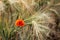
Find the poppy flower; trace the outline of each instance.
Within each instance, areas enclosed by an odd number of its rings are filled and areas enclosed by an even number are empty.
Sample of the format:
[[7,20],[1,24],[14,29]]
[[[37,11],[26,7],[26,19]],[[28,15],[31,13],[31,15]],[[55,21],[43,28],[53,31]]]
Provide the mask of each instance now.
[[17,21],[16,19],[15,25],[19,27],[23,27],[25,25],[24,20],[20,19],[18,19]]

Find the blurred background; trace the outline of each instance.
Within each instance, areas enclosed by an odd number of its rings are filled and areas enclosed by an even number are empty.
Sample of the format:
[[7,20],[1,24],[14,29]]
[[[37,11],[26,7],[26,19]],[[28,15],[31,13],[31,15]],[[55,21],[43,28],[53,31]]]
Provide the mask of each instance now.
[[[60,0],[0,0],[0,40],[60,40]],[[23,28],[19,27],[18,28],[15,24],[16,20],[17,20],[20,19],[24,20],[25,24],[25,26]]]

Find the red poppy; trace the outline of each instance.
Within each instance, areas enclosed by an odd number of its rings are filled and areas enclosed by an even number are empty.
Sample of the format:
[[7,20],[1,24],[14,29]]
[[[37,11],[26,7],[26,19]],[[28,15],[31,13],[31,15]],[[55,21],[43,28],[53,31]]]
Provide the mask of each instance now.
[[18,19],[17,21],[16,19],[15,25],[19,27],[23,27],[25,25],[24,20],[20,19]]

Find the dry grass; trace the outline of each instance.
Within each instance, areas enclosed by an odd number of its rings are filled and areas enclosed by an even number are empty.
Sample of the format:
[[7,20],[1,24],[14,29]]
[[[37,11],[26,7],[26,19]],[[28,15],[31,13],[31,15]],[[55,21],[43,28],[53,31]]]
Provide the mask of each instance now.
[[[54,7],[59,5],[59,3],[55,3],[55,0],[49,0],[51,1],[47,0],[36,0],[38,1],[34,0],[12,0],[14,1],[10,0],[1,0],[0,3],[0,32],[1,30],[0,35],[2,36],[2,40],[54,40],[54,38],[50,37],[51,35],[50,36],[51,32],[54,36],[56,34],[54,33],[60,34],[56,32],[56,31],[56,27],[58,27],[58,23],[60,25],[58,22],[60,21],[58,21],[60,17],[60,15],[57,11],[57,10],[54,9]],[[15,21],[18,19],[23,19],[25,22],[25,26],[23,28],[19,28],[15,26]],[[57,38],[56,40],[58,40]]]

